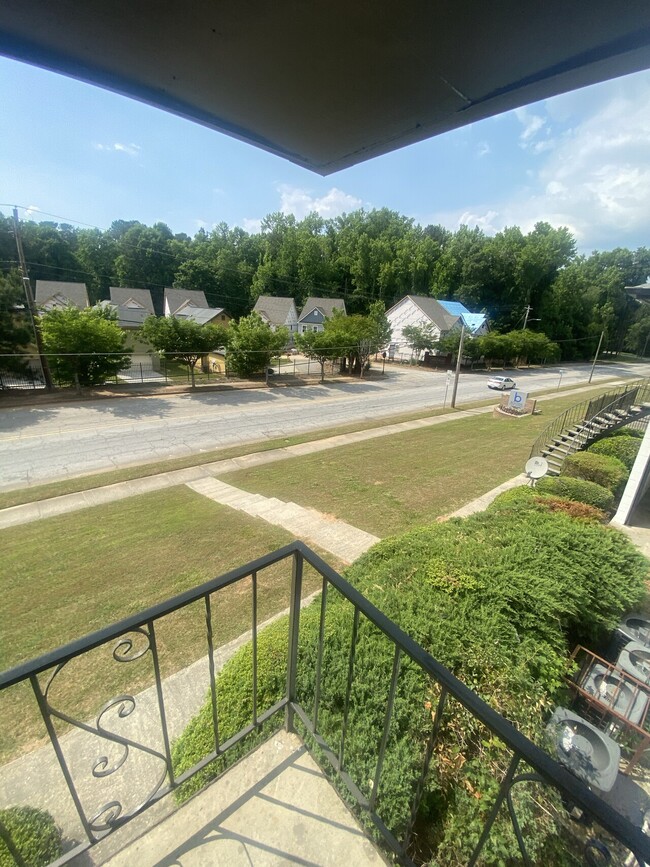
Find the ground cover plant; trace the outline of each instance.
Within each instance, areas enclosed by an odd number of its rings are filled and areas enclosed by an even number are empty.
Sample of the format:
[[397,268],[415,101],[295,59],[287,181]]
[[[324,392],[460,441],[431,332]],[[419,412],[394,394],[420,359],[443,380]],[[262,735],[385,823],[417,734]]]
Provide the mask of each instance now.
[[[573,517],[564,511],[532,510],[512,502],[509,508],[425,526],[381,542],[346,571],[346,578],[395,622],[529,737],[540,740],[545,719],[552,712],[567,669],[568,652],[578,640],[597,649],[623,612],[641,599],[649,565],[624,535],[593,520]],[[417,847],[440,866],[467,863],[510,757],[500,743],[453,701],[443,721],[416,828]],[[409,808],[440,690],[406,660],[401,670],[379,794],[378,812],[399,839],[408,825]],[[360,622],[346,740],[346,767],[364,794],[369,796],[385,714],[393,651],[393,645],[362,617]],[[319,730],[336,750],[341,733],[350,648],[352,608],[340,595],[331,592],[326,616]],[[516,796],[518,814],[534,864],[566,863],[556,849],[555,802],[543,793],[522,790]],[[250,721],[250,648],[243,648],[217,679],[222,736],[234,733]],[[280,622],[260,636],[258,649],[265,708],[284,694],[287,623]],[[311,712],[320,607],[315,603],[302,613],[299,664],[299,701]],[[209,702],[174,746],[174,760],[179,771],[192,766],[213,748]],[[484,855],[486,864],[519,863],[519,855],[508,819],[501,814]],[[210,765],[195,785],[201,785],[215,769]]]
[[[287,532],[211,501],[182,486],[1,531],[3,553],[0,606],[0,668],[8,668],[169,598],[291,541]],[[154,682],[149,659],[128,665],[110,664],[110,648],[91,652],[69,664],[69,670],[60,676],[56,697],[74,713],[93,715],[105,700],[127,689],[138,691]],[[161,619],[157,634],[163,677],[173,673],[206,653],[204,607],[194,605]],[[29,688],[14,687],[0,695],[0,754],[6,757],[31,746],[45,735]],[[215,646],[234,639],[250,628],[250,588],[244,581],[219,593],[213,604]],[[260,573],[259,606],[260,621],[287,607],[290,566],[278,566]],[[306,593],[319,586],[315,578],[307,577]]]
[[562,475],[558,477],[547,476],[539,480],[536,485],[536,490],[540,493],[549,493],[573,501],[585,503],[608,513],[613,511],[615,500],[613,493],[603,486],[593,482]]

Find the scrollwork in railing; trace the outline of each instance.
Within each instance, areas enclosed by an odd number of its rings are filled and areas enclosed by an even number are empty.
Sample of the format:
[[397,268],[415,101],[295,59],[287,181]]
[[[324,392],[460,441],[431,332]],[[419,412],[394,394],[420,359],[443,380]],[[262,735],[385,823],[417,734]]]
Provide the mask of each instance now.
[[[153,800],[165,782],[168,769],[166,755],[158,750],[111,730],[107,719],[112,711],[116,711],[116,720],[124,720],[137,711],[137,700],[133,695],[123,694],[112,698],[103,705],[93,723],[81,721],[52,704],[51,694],[54,683],[69,661],[58,664],[49,678],[43,692],[44,709],[49,715],[77,729],[120,747],[121,751],[117,759],[110,759],[107,754],[100,755],[93,761],[90,769],[92,777],[99,779],[108,778],[124,767],[133,750],[143,753],[161,762],[162,768],[153,785],[137,806],[126,811],[119,798],[113,798],[103,805],[88,821],[88,828],[94,832],[107,832],[124,823],[141,811]],[[151,636],[145,628],[136,627],[128,634],[121,636],[116,642],[112,652],[113,659],[120,663],[128,663],[140,659],[153,650]]]

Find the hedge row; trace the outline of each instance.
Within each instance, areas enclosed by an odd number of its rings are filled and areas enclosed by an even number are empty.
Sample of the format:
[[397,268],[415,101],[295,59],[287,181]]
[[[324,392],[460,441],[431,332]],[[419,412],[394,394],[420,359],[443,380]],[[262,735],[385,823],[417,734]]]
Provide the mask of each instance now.
[[624,464],[628,471],[631,471],[641,444],[640,439],[630,436],[619,436],[617,437],[608,437],[597,441],[588,447],[588,452],[615,458],[619,460]]
[[537,492],[550,494],[570,500],[584,503],[606,512],[613,512],[615,499],[611,491],[593,482],[567,476],[553,477],[548,476],[539,480],[535,488]]
[[617,458],[589,451],[582,451],[568,456],[563,463],[561,475],[580,479],[598,484],[612,492],[615,497],[621,495],[628,477],[630,473],[624,463]]
[[[491,512],[421,528],[378,544],[349,569],[345,577],[388,616],[529,737],[540,738],[544,715],[551,712],[567,666],[567,651],[577,640],[597,647],[622,614],[642,597],[648,564],[623,534],[592,521],[577,520],[560,511],[494,508]],[[466,864],[509,758],[502,746],[465,711],[452,701],[444,720],[420,812],[419,844],[439,865]],[[409,660],[402,661],[377,810],[397,838],[403,835],[439,692]],[[358,637],[346,743],[346,767],[363,792],[369,795],[385,714],[394,646],[362,617]],[[349,603],[331,591],[327,607],[319,729],[330,744],[338,748],[345,699],[353,612]],[[250,722],[252,665],[251,650],[247,645],[224,668],[218,679],[221,737],[226,738]],[[258,636],[260,708],[268,707],[285,693],[287,624],[282,620]],[[520,788],[517,810],[535,863],[563,863],[549,851],[557,836],[547,796]],[[302,612],[298,681],[298,700],[311,712],[320,608],[317,603]],[[210,699],[173,748],[177,772],[190,768],[214,747]],[[488,864],[518,863],[518,847],[504,810],[492,832],[484,860]],[[203,772],[202,783],[224,766],[215,763]]]
[[[63,854],[61,833],[51,815],[47,812],[31,807],[23,806],[9,808],[0,810],[0,821],[9,834],[24,862],[32,867],[45,867]],[[3,840],[0,837],[0,867],[13,867],[16,863]]]

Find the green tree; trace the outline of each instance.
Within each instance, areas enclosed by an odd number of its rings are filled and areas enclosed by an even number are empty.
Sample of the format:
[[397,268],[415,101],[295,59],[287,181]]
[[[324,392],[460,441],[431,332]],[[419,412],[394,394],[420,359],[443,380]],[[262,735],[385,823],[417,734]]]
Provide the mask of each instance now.
[[11,271],[5,276],[0,276],[0,371],[22,373],[27,369],[26,360],[20,356],[28,349],[33,337],[20,277],[18,271]]
[[199,359],[211,351],[228,345],[230,337],[229,329],[219,325],[202,325],[191,320],[179,319],[172,317],[162,317],[148,316],[140,329],[141,336],[158,351],[165,354],[166,358],[178,361],[187,366],[190,373],[192,389],[195,387],[195,367]]
[[438,332],[431,322],[419,326],[413,325],[406,325],[402,330],[402,334],[411,348],[412,353],[418,361],[422,352],[433,349],[438,342]]
[[348,366],[351,373],[358,373],[361,378],[371,355],[390,343],[392,330],[384,311],[384,302],[378,301],[370,304],[370,314],[366,316],[359,314],[348,316],[335,309],[332,317],[325,322],[324,331],[333,346],[337,348],[337,356],[345,359],[342,369]]
[[130,356],[125,346],[126,336],[117,323],[117,314],[111,307],[95,307],[81,310],[71,305],[61,309],[54,309],[42,315],[40,320],[44,349],[49,358],[53,370],[60,380],[83,387],[98,385],[113,377],[129,364]]
[[330,335],[324,331],[319,332],[305,332],[296,336],[296,344],[303,354],[312,359],[318,361],[321,367],[321,382],[324,382],[324,370],[326,361],[336,359],[340,354],[337,346]]
[[230,336],[228,356],[228,367],[238,375],[246,377],[265,371],[273,357],[279,355],[286,347],[289,341],[289,330],[283,327],[273,331],[262,319],[257,313],[252,313],[229,326]]

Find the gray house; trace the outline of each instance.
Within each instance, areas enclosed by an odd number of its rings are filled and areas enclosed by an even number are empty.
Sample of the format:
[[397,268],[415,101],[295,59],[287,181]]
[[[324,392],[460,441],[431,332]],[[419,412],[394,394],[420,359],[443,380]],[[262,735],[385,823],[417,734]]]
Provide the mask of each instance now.
[[329,318],[333,315],[334,310],[340,310],[344,315],[346,311],[344,299],[328,298],[309,297],[303,307],[302,312],[298,321],[298,333],[323,331],[325,320]]
[[83,310],[89,306],[89,301],[86,283],[38,280],[36,284],[35,301],[38,308],[46,311],[71,305]]
[[164,316],[169,317],[174,315],[188,305],[198,308],[208,309],[209,307],[207,300],[203,291],[199,290],[191,290],[171,288],[165,288],[164,293]]
[[257,312],[268,325],[274,330],[279,327],[287,327],[292,334],[298,331],[298,317],[294,299],[290,297],[283,297],[262,295],[257,299],[252,312]]

